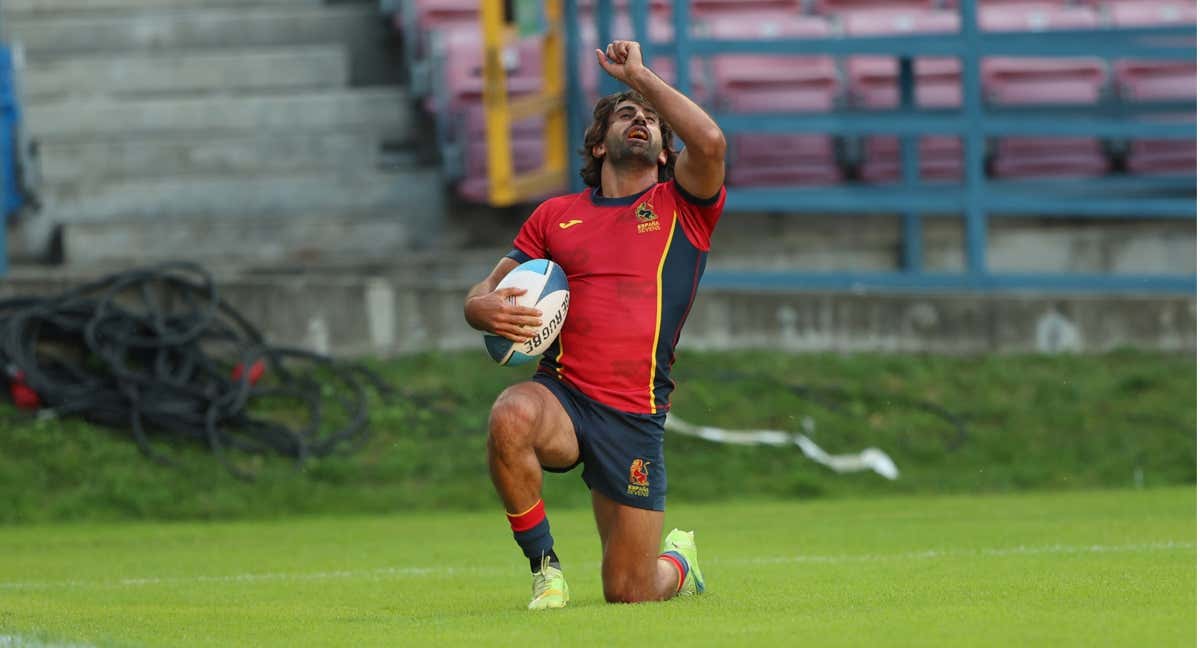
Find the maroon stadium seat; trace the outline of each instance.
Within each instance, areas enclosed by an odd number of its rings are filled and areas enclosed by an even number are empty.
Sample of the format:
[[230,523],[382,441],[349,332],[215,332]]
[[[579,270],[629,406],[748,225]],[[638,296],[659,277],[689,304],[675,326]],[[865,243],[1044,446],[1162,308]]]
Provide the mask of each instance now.
[[[701,18],[710,14],[733,14],[746,12],[773,11],[783,13],[797,13],[803,10],[804,0],[691,0],[689,6],[690,17],[694,19]],[[669,16],[673,6],[673,0],[646,0],[651,12],[655,16]],[[579,0],[578,5],[582,15],[591,16],[597,4],[596,0]],[[630,0],[613,0],[612,5],[615,14],[627,13],[631,4]]]
[[[486,202],[488,197],[486,126],[482,104],[467,106],[462,128],[464,133],[463,162],[464,177],[458,183],[458,193],[469,201]],[[520,173],[532,171],[540,167],[544,159],[544,119],[535,118],[513,123],[510,133],[510,148],[515,172]],[[566,190],[565,183],[561,190]]]
[[[1196,65],[1194,61],[1144,61],[1127,59],[1114,62],[1114,78],[1118,94],[1126,101],[1194,101],[1196,97]],[[1134,140],[1130,142],[1127,154],[1127,169],[1133,173],[1194,173],[1196,166],[1196,140]],[[1113,24],[1122,27],[1138,27],[1162,25],[1194,25],[1196,21],[1196,4],[1171,1],[1127,0],[1107,5]]]
[[1045,105],[1068,104],[1086,105],[1098,102],[1105,83],[1106,75],[1102,60],[1097,59],[1075,58],[1047,59],[1021,58],[993,58],[982,61],[982,78],[986,101],[998,105]]
[[[1003,5],[1018,5],[1028,7],[1054,7],[1069,6],[1077,4],[1088,4],[1079,0],[977,0],[977,6],[982,7],[987,6],[989,7]],[[959,2],[956,0],[944,0],[939,6],[943,8],[957,12],[959,7]]]
[[[457,187],[459,195],[474,202],[487,202],[489,185],[487,175],[487,148],[484,139],[476,137],[468,140],[464,153],[465,176],[460,180]],[[512,158],[515,172],[520,173],[534,171],[542,166],[544,159],[544,142],[539,131],[531,135],[515,133],[511,144]],[[566,192],[567,187],[565,182],[562,187],[550,194]]]
[[762,187],[796,185],[833,185],[842,182],[843,176],[838,168],[822,161],[815,164],[808,164],[802,161],[788,160],[775,163],[764,163],[752,166],[738,164],[731,166],[727,176],[728,186],[739,187]]
[[[838,80],[835,62],[830,56],[725,54],[712,57],[710,62],[718,110],[732,113],[826,112],[833,109],[838,91]],[[742,134],[731,137],[730,185],[759,186],[775,184],[829,184],[841,180],[832,137],[824,134],[795,134],[779,135]],[[723,20],[708,22],[705,29],[715,39],[763,39],[823,37],[831,31],[828,22],[820,17],[757,12],[726,16]]]
[[1186,174],[1195,173],[1197,161],[1196,156],[1196,140],[1134,140],[1130,142],[1126,162],[1127,170],[1132,173],[1141,174]]
[[[590,54],[580,57],[579,66],[580,82],[588,102],[597,100],[600,77],[603,72],[596,63],[594,57],[590,52],[597,47],[596,34],[591,26],[582,30],[583,47]],[[694,58],[691,67],[691,97],[699,103],[707,103],[711,95],[711,84],[707,81],[702,62],[699,58]],[[670,42],[673,37],[673,27],[668,18],[652,14],[647,23],[648,36],[651,42]],[[657,57],[650,61],[650,67],[665,80],[669,83],[675,83],[675,72],[674,59],[669,57]],[[613,38],[633,38],[633,24],[626,14],[618,14],[614,17],[611,34]]]
[[[957,136],[925,136],[920,139],[918,144],[920,177],[924,180],[953,180],[962,178],[963,169],[963,149],[961,141]],[[873,136],[864,139],[863,162],[861,170],[862,179],[869,182],[890,182],[898,180],[901,176],[900,143],[898,137],[882,136]]]
[[[442,88],[437,94],[445,93],[449,100],[449,114],[436,114],[437,119],[447,121],[454,140],[462,144],[465,176],[459,184],[459,193],[469,200],[487,201],[486,154],[483,109],[482,47],[478,39],[479,27],[473,24],[448,25],[443,28],[444,60],[442,76],[433,81]],[[511,97],[537,92],[542,84],[540,41],[536,38],[522,40],[511,52],[508,62],[508,90]],[[536,150],[540,159],[541,129],[539,124],[526,122],[515,125],[512,137],[515,164],[518,171],[528,170],[528,151]],[[433,96],[426,99],[426,109],[434,113]],[[534,162],[533,169],[541,162]]]
[[691,0],[690,5],[691,17],[697,20],[706,21],[713,21],[727,17],[742,16],[748,14],[774,13],[784,16],[800,14],[804,9],[804,0]]
[[[1103,60],[1096,58],[1024,58],[1005,57],[984,59],[981,64],[982,83],[986,101],[995,105],[1094,105],[1099,101],[1106,81],[1106,72]],[[1010,137],[997,139],[994,147],[993,174],[1002,177],[1048,176],[1073,177],[1100,175],[1108,171],[1108,159],[1098,138],[1048,138]],[[1099,26],[1099,16],[1094,9],[1084,6],[1059,6],[1040,4],[989,4],[979,9],[980,28],[989,31],[1044,31],[1095,28]]]
[[[897,59],[883,56],[856,56],[848,58],[846,68],[849,100],[856,107],[867,109],[889,109],[899,105],[899,65]],[[959,30],[959,15],[952,12],[907,10],[849,14],[844,21],[847,35],[872,35],[922,33],[951,33]],[[961,65],[957,58],[917,58],[914,65],[915,99],[918,106],[929,108],[956,108],[961,106]],[[958,136],[933,136],[920,137],[918,144],[921,177],[925,179],[954,179],[962,176],[962,147]],[[861,176],[870,183],[894,181],[901,177],[899,138],[886,136],[868,136],[863,139]]]
[[[650,9],[653,14],[668,14],[673,4],[673,0],[647,0],[646,4]],[[588,17],[592,16],[597,4],[596,0],[579,0],[577,6],[581,15]],[[611,5],[615,13],[627,13],[631,4],[629,0],[613,0]]]
[[418,25],[423,30],[432,30],[450,24],[460,24],[466,22],[478,23],[479,17],[479,0],[411,0],[415,2]]
[[[895,59],[880,57],[852,57],[847,64],[847,84],[851,102],[858,107],[876,109],[893,108],[899,105],[899,65]],[[917,106],[926,107],[954,108],[961,105],[961,63],[955,58],[923,58],[915,60],[914,73],[916,82],[915,101]]]
[[812,9],[814,13],[821,15],[832,15],[856,13],[869,13],[879,11],[886,12],[900,10],[933,10],[942,5],[938,0],[812,0]]
[[[483,62],[482,45],[478,37],[478,27],[463,26],[445,30],[445,60],[442,79],[449,94],[452,109],[457,112],[466,106],[481,103],[483,93]],[[538,91],[542,84],[541,41],[535,37],[521,40],[515,48],[511,48],[505,62],[508,75],[507,83],[510,96],[524,95]]]
[[[838,89],[837,71],[833,58],[828,56],[765,55],[760,54],[726,54],[711,57],[711,65],[719,109],[736,112],[825,111],[832,109]],[[823,19],[797,15],[785,20],[771,21],[760,16],[744,16],[738,19],[712,25],[711,33],[714,38],[749,39],[822,37],[828,34],[829,26]]]
[[1109,165],[1099,138],[1041,138],[1007,137],[998,139],[995,145],[995,154],[992,165],[993,176],[1004,178],[1037,177],[1074,177],[1103,175],[1109,171]]
[[[982,71],[984,89],[990,102],[1001,104],[1062,103],[1096,103],[1105,78],[1104,62],[1099,58],[1006,58],[985,58]],[[1078,6],[1057,6],[1018,4],[1003,4],[983,7],[979,11],[980,28],[987,31],[1043,31],[1099,28],[1099,16],[1092,8]]]
[[743,134],[734,138],[731,144],[728,181],[731,186],[814,185],[836,184],[842,180],[842,174],[836,163],[833,138],[826,135],[795,134],[791,135]]

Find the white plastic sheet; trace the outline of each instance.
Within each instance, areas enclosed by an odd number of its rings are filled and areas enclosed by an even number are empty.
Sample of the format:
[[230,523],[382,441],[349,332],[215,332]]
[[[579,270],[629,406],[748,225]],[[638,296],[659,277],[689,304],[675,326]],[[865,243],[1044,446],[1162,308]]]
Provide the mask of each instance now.
[[[806,435],[775,430],[729,430],[708,426],[693,425],[669,413],[664,425],[668,431],[713,442],[738,445],[764,445],[782,447],[793,445],[798,446],[806,457],[839,473],[855,472],[870,470],[890,480],[899,478],[899,470],[890,457],[879,448],[869,447],[856,454],[832,455],[826,452]],[[811,432],[814,426],[811,418],[805,417],[803,427]]]

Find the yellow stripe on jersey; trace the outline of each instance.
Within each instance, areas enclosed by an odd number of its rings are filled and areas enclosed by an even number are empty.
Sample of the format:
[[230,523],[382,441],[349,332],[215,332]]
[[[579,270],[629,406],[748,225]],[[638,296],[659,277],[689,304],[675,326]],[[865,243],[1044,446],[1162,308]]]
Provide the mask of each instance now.
[[667,239],[660,260],[657,277],[655,332],[651,349],[651,362],[649,382],[650,409],[652,414],[657,413],[655,398],[655,379],[657,367],[657,348],[661,331],[662,303],[662,277],[666,259],[672,243],[675,222],[678,214],[673,210],[672,221],[669,225]]
[[560,350],[555,359],[555,370],[558,377],[561,381],[563,369],[562,364],[562,359],[565,352],[565,346],[563,342],[563,332],[560,331],[558,339]]

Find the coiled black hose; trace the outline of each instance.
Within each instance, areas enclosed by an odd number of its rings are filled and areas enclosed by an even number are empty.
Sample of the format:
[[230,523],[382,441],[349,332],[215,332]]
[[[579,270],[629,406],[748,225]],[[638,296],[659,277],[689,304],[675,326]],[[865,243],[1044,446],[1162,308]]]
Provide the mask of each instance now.
[[[151,436],[173,437],[207,445],[233,474],[248,479],[252,476],[232,464],[227,451],[279,454],[302,462],[362,442],[368,433],[368,387],[385,396],[393,391],[381,377],[362,366],[302,350],[268,345],[260,331],[220,297],[212,276],[198,265],[176,262],[113,274],[53,297],[19,297],[0,301],[0,355],[16,404],[40,410],[42,415],[79,416],[94,423],[128,429],[144,455],[165,464],[170,460],[151,445]],[[251,404],[282,402],[302,403],[302,408],[288,407],[284,417],[291,425],[251,411]]]

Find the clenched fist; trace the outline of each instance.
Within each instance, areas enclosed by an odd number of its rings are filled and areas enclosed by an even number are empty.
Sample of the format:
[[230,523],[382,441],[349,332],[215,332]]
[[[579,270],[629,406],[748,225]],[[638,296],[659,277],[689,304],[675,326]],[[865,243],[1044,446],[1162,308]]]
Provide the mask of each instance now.
[[627,85],[631,85],[631,80],[644,69],[642,54],[640,45],[637,41],[618,40],[611,43],[607,46],[606,51],[595,50],[599,64],[609,75]]

